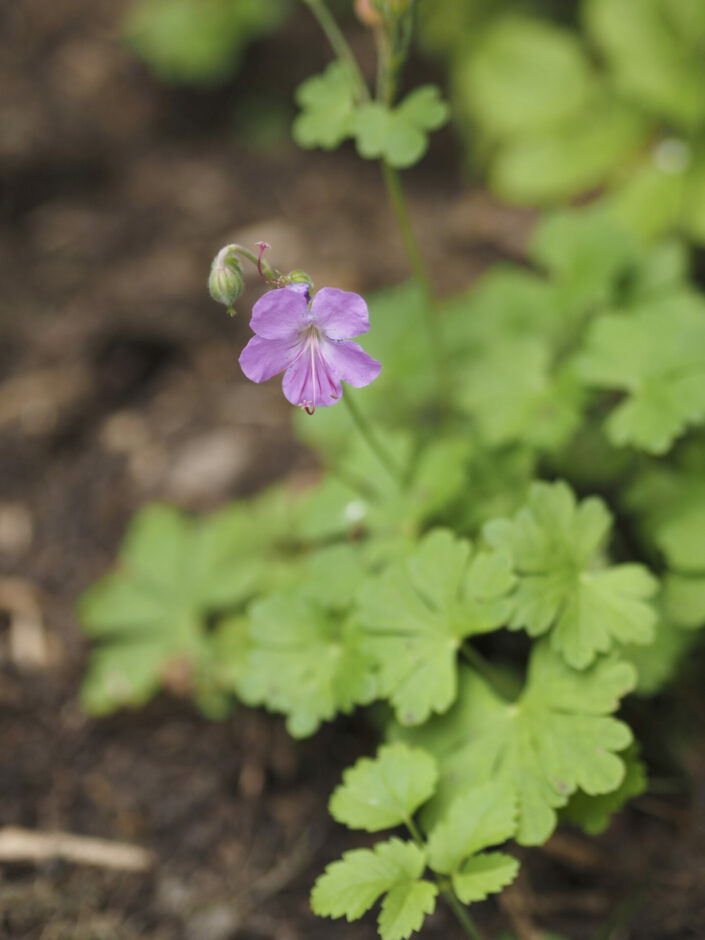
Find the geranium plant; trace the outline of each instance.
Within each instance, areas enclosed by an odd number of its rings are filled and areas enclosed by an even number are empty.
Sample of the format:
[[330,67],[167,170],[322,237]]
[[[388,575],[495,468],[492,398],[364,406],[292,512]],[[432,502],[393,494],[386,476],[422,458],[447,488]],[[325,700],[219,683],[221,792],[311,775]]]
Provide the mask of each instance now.
[[294,493],[284,484],[198,520],[160,505],[146,508],[131,525],[117,569],[88,589],[79,606],[83,626],[96,641],[84,686],[84,703],[95,714],[147,701],[179,665],[204,713],[224,717],[238,700],[283,714],[293,737],[308,736],[336,715],[375,703],[380,749],[348,769],[330,801],[330,814],[346,827],[387,835],[332,862],[312,887],[312,910],[323,917],[358,919],[381,899],[378,926],[382,940],[405,940],[445,898],[468,937],[487,936],[467,908],[512,883],[520,866],[508,843],[540,845],[564,819],[597,833],[621,805],[647,785],[632,731],[617,710],[629,693],[652,694],[667,683],[705,620],[705,526],[705,490],[699,481],[705,461],[705,300],[689,280],[686,250],[677,240],[645,246],[599,209],[570,210],[539,221],[529,244],[529,265],[498,264],[465,294],[438,301],[413,232],[398,170],[419,160],[450,112],[438,88],[426,86],[401,95],[401,74],[413,31],[414,0],[373,0],[355,6],[374,35],[380,63],[374,93],[323,0],[304,0],[330,38],[336,61],[300,86],[294,136],[301,145],[331,148],[352,137],[361,156],[379,161],[414,277],[369,299],[329,286],[317,289],[304,271],[278,272],[267,260],[266,246],[228,245],[217,254],[209,279],[210,293],[234,315],[242,291],[242,264],[253,264],[264,283],[250,320],[253,335],[238,360],[246,377],[258,383],[283,375],[283,394],[297,408],[295,430],[320,453],[324,469],[313,488]]

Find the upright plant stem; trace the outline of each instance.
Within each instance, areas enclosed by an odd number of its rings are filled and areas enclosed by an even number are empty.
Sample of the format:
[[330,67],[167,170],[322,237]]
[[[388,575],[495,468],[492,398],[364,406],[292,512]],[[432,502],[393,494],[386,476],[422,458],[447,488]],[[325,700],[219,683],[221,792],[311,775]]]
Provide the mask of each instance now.
[[[486,940],[466,909],[456,896],[452,884],[449,879],[436,874],[436,881],[441,892],[445,897],[456,918],[468,935],[474,940]],[[419,829],[410,816],[404,821],[417,846],[425,851],[425,841]]]
[[400,232],[413,275],[424,295],[424,312],[428,328],[429,344],[434,364],[441,401],[445,400],[447,383],[445,351],[435,304],[429,275],[415,236],[406,200],[399,175],[384,159],[381,163],[385,183],[388,195]]
[[328,40],[337,58],[348,66],[354,74],[360,100],[369,100],[369,91],[363,75],[356,58],[339,26],[323,0],[303,0],[317,20]]
[[368,445],[398,484],[403,484],[404,476],[401,469],[384,446],[377,435],[359,409],[351,394],[347,392],[342,395],[343,400],[354,423]]
[[433,300],[430,278],[422,255],[416,240],[400,178],[396,170],[383,160],[381,163],[385,184],[412,271],[430,306]]
[[444,881],[439,881],[440,888],[453,912],[456,918],[468,935],[475,940],[485,940],[484,936],[475,923],[465,907],[460,902],[449,884]]

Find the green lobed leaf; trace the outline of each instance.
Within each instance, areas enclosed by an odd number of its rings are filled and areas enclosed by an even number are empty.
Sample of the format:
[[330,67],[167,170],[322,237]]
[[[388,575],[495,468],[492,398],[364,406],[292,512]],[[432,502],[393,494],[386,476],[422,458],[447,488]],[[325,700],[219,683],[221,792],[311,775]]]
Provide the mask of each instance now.
[[[349,922],[360,918],[385,893],[418,884],[425,867],[425,853],[414,844],[394,838],[385,842],[377,843],[372,850],[363,848],[345,852],[341,859],[328,865],[325,871],[317,880],[311,895],[311,906],[314,913],[320,916],[345,917]],[[399,923],[396,899],[394,899],[384,924],[391,934],[386,940],[392,940],[395,922]],[[412,899],[415,903],[409,913],[410,919],[415,920],[414,912],[423,907],[431,907],[428,892],[422,892]],[[398,938],[407,937],[408,933],[397,933]]]
[[427,850],[429,864],[434,871],[443,874],[452,874],[460,869],[463,861],[485,848],[502,843],[515,834],[517,826],[517,797],[513,787],[505,783],[497,785],[493,782],[473,787],[453,801],[444,819],[433,828],[428,839]]
[[466,371],[457,391],[458,401],[461,408],[476,419],[482,436],[492,448],[515,442],[524,442],[542,450],[554,450],[565,444],[579,425],[582,394],[579,384],[569,371],[553,369],[551,350],[545,342],[537,338],[513,339],[508,337],[489,351],[476,365]]
[[248,704],[261,705],[287,715],[287,728],[293,737],[305,737],[315,732],[322,721],[331,719],[339,712],[350,712],[356,705],[369,703],[376,695],[377,689],[369,658],[361,648],[359,631],[340,607],[324,605],[329,586],[324,582],[313,581],[299,590],[270,595],[254,603],[249,610],[251,644],[247,664],[238,685],[240,695]]
[[643,566],[634,563],[599,568],[600,551],[610,527],[611,519],[605,504],[597,498],[589,498],[578,504],[567,483],[552,483],[536,483],[531,487],[528,504],[511,519],[494,520],[484,525],[483,534],[490,545],[511,555],[518,580],[514,609],[509,625],[513,629],[525,628],[531,636],[539,636],[550,631],[550,644],[574,668],[583,668],[593,662],[598,653],[609,651],[615,641],[647,644],[653,637],[656,614],[647,601],[656,591],[657,581]]
[[423,750],[411,748],[402,743],[382,746],[374,759],[362,758],[343,773],[343,782],[333,793],[329,806],[332,817],[347,826],[373,832],[393,827],[409,820],[418,809],[433,794],[438,774],[435,759]]
[[366,159],[382,159],[394,168],[406,168],[418,162],[428,149],[428,132],[438,129],[447,122],[449,115],[448,105],[441,99],[439,88],[429,85],[419,87],[409,94],[397,107],[391,108],[378,101],[363,104],[356,111],[352,125],[352,132],[355,137],[359,154]]
[[622,756],[624,761],[625,771],[624,777],[619,787],[610,793],[598,795],[589,795],[579,789],[572,795],[568,803],[561,812],[561,816],[579,826],[589,835],[598,835],[606,830],[613,815],[623,807],[629,800],[642,794],[646,789],[647,783],[645,767],[638,757],[637,746],[631,745]]
[[249,505],[235,504],[203,518],[192,518],[168,506],[150,505],[135,516],[126,533],[117,568],[85,590],[78,604],[78,616],[83,630],[99,644],[92,649],[83,695],[84,704],[90,711],[103,714],[125,705],[141,704],[157,691],[170,668],[176,664],[193,683],[210,661],[210,646],[205,622],[208,615],[236,607],[248,598],[279,563],[276,545],[289,535],[289,510],[279,491],[266,493]]
[[530,246],[530,257],[548,272],[558,292],[561,306],[569,311],[585,311],[612,300],[620,280],[634,265],[640,254],[638,243],[602,209],[581,208],[556,212],[544,216],[533,229]]
[[406,724],[417,724],[426,720],[431,712],[445,712],[456,697],[456,656],[464,638],[496,629],[506,622],[512,610],[507,595],[513,584],[508,555],[496,552],[474,552],[469,542],[458,539],[448,530],[435,530],[425,536],[408,559],[391,566],[378,578],[369,581],[360,593],[358,604],[361,625],[364,632],[363,647],[378,667],[380,693],[389,697],[399,721]]
[[412,539],[428,523],[448,513],[468,484],[471,442],[466,436],[448,436],[431,441],[417,450],[410,435],[389,432],[384,437],[385,449],[398,468],[408,469],[409,475],[401,484],[363,439],[354,436],[343,456],[338,452],[336,472],[326,476],[304,496],[300,504],[297,531],[303,538],[316,540],[340,537],[358,537],[362,534],[385,538]]
[[438,890],[438,886],[426,880],[408,882],[394,887],[385,896],[378,921],[379,932],[382,940],[405,940],[421,928],[426,916],[434,912]]
[[336,60],[321,73],[305,80],[296,90],[296,100],[301,110],[292,127],[293,138],[300,147],[307,149],[318,147],[325,149],[334,149],[351,135],[355,114],[356,85],[355,78],[349,67]]
[[491,894],[499,892],[514,881],[519,869],[519,862],[513,857],[501,852],[481,853],[467,860],[452,876],[452,883],[456,895],[463,903],[468,904],[483,900]]
[[619,755],[631,741],[630,728],[611,716],[622,696],[632,689],[636,678],[631,665],[604,657],[584,672],[574,672],[543,640],[533,645],[526,687],[516,703],[501,698],[482,677],[468,669],[462,669],[458,700],[449,712],[414,730],[393,725],[389,733],[433,753],[439,761],[440,778],[436,794],[424,811],[423,818],[430,824],[442,817],[454,800],[479,784],[510,785],[516,789],[519,807],[517,840],[524,845],[542,844],[554,830],[557,821],[556,812],[578,787],[591,795],[611,792],[619,787],[626,771]]
[[611,413],[607,422],[607,433],[613,443],[619,445],[629,444],[654,454],[664,454],[688,426],[705,422],[705,302],[697,296],[683,292],[661,300],[645,303],[629,315],[611,314],[597,319],[588,333],[586,349],[578,361],[578,369],[585,382],[596,387],[624,390],[626,397]]

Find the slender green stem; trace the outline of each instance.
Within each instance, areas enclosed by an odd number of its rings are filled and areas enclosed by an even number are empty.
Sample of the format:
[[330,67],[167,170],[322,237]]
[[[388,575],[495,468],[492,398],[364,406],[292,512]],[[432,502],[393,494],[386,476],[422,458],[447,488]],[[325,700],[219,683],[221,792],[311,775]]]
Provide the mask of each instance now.
[[509,701],[515,701],[517,697],[517,690],[512,682],[487,661],[469,642],[462,644],[461,651],[470,665],[485,678],[499,695]]
[[412,818],[409,817],[404,821],[411,834],[416,844],[423,848],[425,845],[425,841],[420,830]]
[[[475,940],[485,940],[481,932],[469,914],[467,910],[461,903],[455,894],[452,884],[448,878],[436,874],[436,881],[440,890],[444,895],[456,918],[469,936]],[[405,824],[416,843],[421,849],[425,849],[426,843],[420,830],[413,819],[410,817],[405,820]]]
[[360,67],[354,54],[339,26],[323,0],[303,0],[313,14],[327,38],[337,58],[342,62],[348,65],[354,74],[358,89],[360,100],[369,100],[369,91]]
[[415,236],[403,189],[399,175],[384,159],[381,163],[385,184],[412,271],[430,306],[433,301],[433,296],[430,278]]
[[445,879],[439,879],[439,886],[454,914],[456,918],[468,935],[475,940],[485,940],[484,935],[477,926],[465,907],[458,899],[455,894],[450,883]]
[[404,475],[401,469],[382,443],[377,435],[359,409],[351,394],[347,391],[342,397],[347,407],[349,413],[355,425],[365,440],[367,444],[397,483],[401,485],[404,481]]
[[429,345],[434,364],[441,403],[447,400],[447,382],[446,359],[439,318],[436,314],[434,299],[429,275],[414,233],[399,174],[385,161],[381,161],[382,170],[387,191],[398,225],[413,275],[424,295],[424,311],[428,329]]

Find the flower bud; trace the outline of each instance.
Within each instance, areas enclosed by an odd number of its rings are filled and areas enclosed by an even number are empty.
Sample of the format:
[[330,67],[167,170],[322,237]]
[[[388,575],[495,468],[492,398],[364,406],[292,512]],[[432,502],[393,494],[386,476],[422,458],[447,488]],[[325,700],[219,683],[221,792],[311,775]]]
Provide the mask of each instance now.
[[375,28],[381,26],[384,21],[382,14],[374,7],[372,0],[355,0],[355,12],[359,20],[365,25],[371,28]]
[[218,254],[213,261],[208,283],[210,295],[214,300],[231,308],[242,292],[244,286],[243,281],[241,264],[234,246],[225,246]]
[[308,285],[308,287],[312,289],[314,285],[312,278],[307,273],[302,270],[297,269],[290,272],[287,276],[287,281],[291,284],[303,284]]

